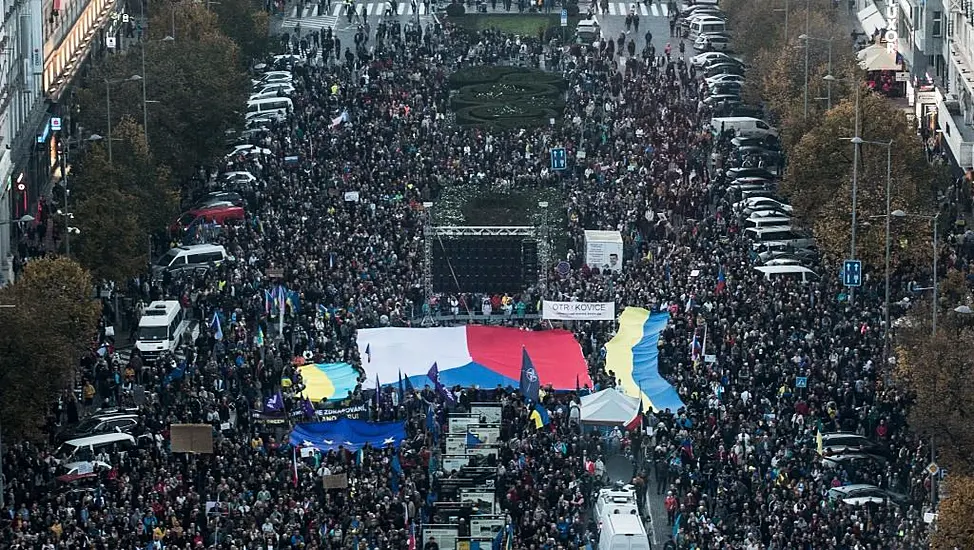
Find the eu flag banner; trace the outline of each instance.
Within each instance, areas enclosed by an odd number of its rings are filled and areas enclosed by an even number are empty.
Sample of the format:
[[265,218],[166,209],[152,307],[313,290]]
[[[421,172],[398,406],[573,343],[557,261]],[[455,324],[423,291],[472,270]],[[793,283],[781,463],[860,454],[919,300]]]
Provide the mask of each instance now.
[[361,449],[367,445],[379,449],[391,445],[397,449],[406,437],[405,422],[370,422],[363,420],[343,418],[334,421],[297,424],[289,437],[291,445],[313,446],[322,451],[336,450],[340,447],[353,451]]

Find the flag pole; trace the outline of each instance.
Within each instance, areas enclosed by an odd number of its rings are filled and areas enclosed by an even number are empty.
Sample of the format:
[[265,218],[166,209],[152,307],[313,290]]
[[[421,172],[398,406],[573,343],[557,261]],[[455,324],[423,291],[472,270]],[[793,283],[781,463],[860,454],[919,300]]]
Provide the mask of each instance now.
[[279,336],[281,340],[283,340],[284,320],[284,314],[285,304],[284,291],[283,287],[279,285],[277,289],[277,299],[279,312],[278,314]]
[[705,322],[704,329],[702,349],[701,354],[704,358],[704,362],[706,362],[706,354],[707,344],[708,332],[709,324]]

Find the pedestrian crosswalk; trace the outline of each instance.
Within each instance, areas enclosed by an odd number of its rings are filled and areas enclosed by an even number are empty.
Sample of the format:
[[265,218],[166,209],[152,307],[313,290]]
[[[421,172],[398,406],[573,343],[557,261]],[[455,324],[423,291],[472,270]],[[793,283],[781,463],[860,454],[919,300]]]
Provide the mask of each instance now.
[[[283,22],[283,27],[294,28],[299,25],[303,29],[321,29],[327,27],[334,27],[340,17],[347,17],[348,9],[344,3],[334,1],[330,6],[324,3],[320,5],[311,3],[291,6],[289,11]],[[377,2],[359,3],[353,4],[354,14],[362,14],[364,8],[366,17],[399,16],[414,16],[418,14],[422,16],[429,15],[434,9],[432,5],[418,2],[414,10],[412,3],[404,1],[397,3],[393,11],[391,2]]]
[[597,6],[597,4],[593,4],[593,8],[599,7],[593,11],[602,15],[625,16],[631,13],[635,13],[641,17],[670,17],[670,12],[667,5],[650,2],[649,4],[643,3],[609,2],[607,5],[607,11],[602,9],[602,6]]

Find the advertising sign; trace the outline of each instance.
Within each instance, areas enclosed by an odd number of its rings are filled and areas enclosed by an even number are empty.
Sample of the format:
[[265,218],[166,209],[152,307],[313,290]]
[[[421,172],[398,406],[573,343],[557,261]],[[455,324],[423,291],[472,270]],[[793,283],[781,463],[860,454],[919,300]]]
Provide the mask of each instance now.
[[615,302],[557,302],[545,300],[543,304],[542,318],[546,320],[561,320],[565,321],[588,320],[611,321],[615,320]]

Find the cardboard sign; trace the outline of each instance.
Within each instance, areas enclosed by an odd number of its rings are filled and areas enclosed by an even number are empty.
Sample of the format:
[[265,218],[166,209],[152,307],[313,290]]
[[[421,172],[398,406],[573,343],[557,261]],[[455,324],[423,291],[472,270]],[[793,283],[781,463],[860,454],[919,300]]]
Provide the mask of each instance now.
[[323,489],[346,489],[348,486],[348,481],[347,474],[338,474],[336,475],[327,475],[322,477]]
[[209,454],[213,454],[213,429],[211,425],[207,424],[172,424],[170,428],[171,444],[171,451],[174,453],[189,452],[187,453]]

